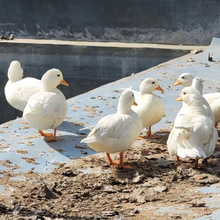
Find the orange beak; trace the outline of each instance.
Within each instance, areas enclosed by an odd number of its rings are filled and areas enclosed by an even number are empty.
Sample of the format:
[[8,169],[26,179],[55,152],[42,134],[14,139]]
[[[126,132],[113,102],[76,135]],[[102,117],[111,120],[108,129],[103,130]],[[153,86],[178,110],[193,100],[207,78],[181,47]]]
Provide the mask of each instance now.
[[133,105],[138,106],[138,104],[134,101]]
[[183,101],[182,97],[180,96],[175,100],[178,101]]
[[60,84],[67,86],[69,86],[69,85],[64,79],[62,80],[61,80]]
[[164,92],[164,90],[158,85],[159,86],[154,89],[157,90],[158,90],[162,92],[163,94]]
[[176,82],[172,85],[175,86],[180,85],[182,83],[178,80],[176,80]]

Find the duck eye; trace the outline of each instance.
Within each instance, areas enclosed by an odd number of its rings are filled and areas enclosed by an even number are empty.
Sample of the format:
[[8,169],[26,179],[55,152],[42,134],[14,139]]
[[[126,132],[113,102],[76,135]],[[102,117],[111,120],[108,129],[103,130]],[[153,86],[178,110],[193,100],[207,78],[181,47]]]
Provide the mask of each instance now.
[[186,92],[182,93],[185,95],[186,95]]
[[155,84],[155,82],[152,82],[152,84]]
[[57,74],[57,77],[60,77],[60,74]]
[[186,78],[184,77],[183,75],[182,79]]

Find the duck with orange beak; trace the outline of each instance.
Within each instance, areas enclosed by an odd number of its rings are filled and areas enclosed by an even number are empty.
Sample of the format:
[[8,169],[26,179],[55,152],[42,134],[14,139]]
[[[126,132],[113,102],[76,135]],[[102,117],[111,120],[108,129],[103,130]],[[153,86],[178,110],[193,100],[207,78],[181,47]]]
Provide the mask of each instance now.
[[[56,131],[58,126],[62,123],[66,116],[67,110],[67,106],[66,99],[62,92],[58,89],[56,87],[60,84],[68,86],[68,83],[63,79],[63,75],[61,71],[57,69],[51,69],[46,72],[43,76],[41,80],[41,91],[36,93],[30,97],[26,106],[23,113],[23,117],[27,120],[30,126],[38,130],[41,136],[45,136],[46,140],[51,141],[57,141],[56,135]],[[50,133],[46,133],[42,131],[46,129],[54,129],[54,134]]]
[[[209,104],[214,115],[215,125],[216,129],[218,127],[218,123],[220,123],[220,93],[218,92],[214,92],[212,93],[204,94],[203,96]],[[181,85],[185,87],[187,86],[191,86],[193,82],[194,76],[189,73],[182,73],[178,78],[174,84],[172,85],[174,86]]]
[[206,109],[205,109],[202,95],[193,87],[185,87],[182,91],[180,97],[175,100],[185,102],[188,106],[188,111],[183,114],[179,118],[178,123],[175,123],[173,128],[168,138],[167,144],[168,150],[170,155],[176,155],[178,165],[180,166],[180,158],[194,158],[196,161],[192,167],[195,168],[199,167],[198,160],[200,158],[205,158],[211,156],[214,152],[218,136],[216,128],[213,125],[213,120],[209,117],[207,115]]
[[[82,139],[80,143],[86,143],[91,148],[96,151],[106,152],[107,158],[110,165],[116,165],[122,168],[132,168],[131,166],[123,164],[123,157],[124,153],[135,141],[140,134],[142,128],[142,124],[140,118],[131,108],[132,105],[137,105],[135,101],[134,95],[132,91],[124,91],[121,95],[119,101],[116,113],[108,115],[102,118],[93,128],[86,138]],[[115,153],[119,152],[120,157],[120,161],[113,161],[110,156],[110,153]],[[84,129],[89,129],[88,127]]]
[[151,129],[152,126],[157,123],[163,118],[165,109],[164,104],[161,98],[157,95],[153,93],[156,89],[164,93],[164,90],[160,87],[158,82],[156,79],[152,78],[146,78],[146,79],[142,81],[139,88],[140,92],[135,92],[135,96],[136,95],[140,96],[136,98],[138,105],[139,106],[133,106],[132,109],[138,114],[141,119],[143,126],[144,127],[148,128],[148,131],[147,136],[143,137],[140,136],[138,139],[142,140],[143,139],[149,138],[153,139],[157,137],[156,136],[152,134]]

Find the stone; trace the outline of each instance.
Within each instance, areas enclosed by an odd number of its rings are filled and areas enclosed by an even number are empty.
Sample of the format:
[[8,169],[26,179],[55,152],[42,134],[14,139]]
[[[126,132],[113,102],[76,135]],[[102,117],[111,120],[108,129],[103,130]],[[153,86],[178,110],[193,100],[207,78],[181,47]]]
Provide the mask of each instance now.
[[145,176],[143,175],[136,175],[134,179],[133,178],[132,183],[136,183],[135,184],[143,182],[143,181],[145,178]]
[[205,207],[206,203],[199,200],[194,200],[190,202],[190,205],[193,207]]
[[145,189],[147,188],[141,189],[143,188],[136,188],[138,189],[134,189],[134,190],[131,194],[130,199],[133,203],[135,201],[142,204],[146,202],[153,201],[157,200],[156,199],[157,193],[151,188]]
[[203,50],[199,49],[195,49],[197,50],[193,50],[189,53],[193,54],[197,54],[203,52]]
[[15,39],[15,35],[13,34],[11,34],[9,38],[9,40],[14,40]]
[[189,62],[194,62],[196,61],[192,58],[190,58],[186,61]]
[[104,216],[114,216],[120,214],[116,211],[103,211],[102,214]]
[[217,183],[219,182],[219,178],[218,177],[207,174],[197,174],[193,176],[192,179],[193,180],[198,183],[206,185],[207,184],[212,184]]
[[116,193],[117,191],[111,186],[105,186],[103,190],[104,192],[111,193]]
[[154,191],[159,193],[167,191],[167,187],[165,186],[157,186],[153,188]]

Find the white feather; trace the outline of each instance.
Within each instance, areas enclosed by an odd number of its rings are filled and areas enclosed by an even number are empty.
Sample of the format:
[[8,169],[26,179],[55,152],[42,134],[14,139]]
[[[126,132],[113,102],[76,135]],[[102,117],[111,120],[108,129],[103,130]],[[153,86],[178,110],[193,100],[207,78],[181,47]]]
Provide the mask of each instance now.
[[93,149],[97,151],[103,151],[108,153],[121,152],[126,151],[137,138],[141,132],[142,126],[141,121],[139,117],[135,112],[131,110],[131,106],[134,102],[134,97],[133,92],[129,91],[124,91],[120,97],[117,112],[116,114],[111,114],[106,116],[99,121],[91,131],[87,137],[81,140],[82,143],[86,143]]

